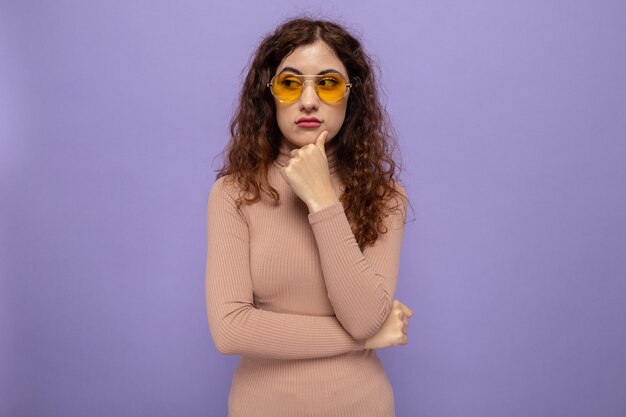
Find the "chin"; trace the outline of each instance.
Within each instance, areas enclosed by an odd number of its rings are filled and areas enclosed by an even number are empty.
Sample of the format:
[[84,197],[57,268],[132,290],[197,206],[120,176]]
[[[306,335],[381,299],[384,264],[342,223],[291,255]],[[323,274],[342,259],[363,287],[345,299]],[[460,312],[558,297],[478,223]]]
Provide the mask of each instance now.
[[299,133],[287,138],[288,141],[294,144],[301,144],[303,145],[308,143],[312,140],[316,140],[317,134],[307,133]]

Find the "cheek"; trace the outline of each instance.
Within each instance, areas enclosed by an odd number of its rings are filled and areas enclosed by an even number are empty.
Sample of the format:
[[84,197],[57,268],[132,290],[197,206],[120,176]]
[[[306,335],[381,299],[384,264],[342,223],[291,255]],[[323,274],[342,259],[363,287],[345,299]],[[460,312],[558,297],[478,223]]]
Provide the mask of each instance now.
[[288,114],[288,113],[285,109],[278,107],[276,109],[276,114],[277,122],[279,126],[281,129],[287,126]]
[[335,124],[337,125],[337,129],[340,129],[345,121],[346,115],[346,110],[345,105],[344,107],[341,111],[337,113],[335,120]]

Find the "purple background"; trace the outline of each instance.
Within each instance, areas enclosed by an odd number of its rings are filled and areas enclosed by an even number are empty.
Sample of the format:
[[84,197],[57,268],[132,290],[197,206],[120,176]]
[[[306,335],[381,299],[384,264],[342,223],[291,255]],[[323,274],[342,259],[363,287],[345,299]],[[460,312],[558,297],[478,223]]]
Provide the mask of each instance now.
[[402,178],[413,201],[415,221],[407,225],[397,297],[413,309],[408,345],[378,351],[394,387],[398,417],[626,416],[626,46],[626,7],[622,1],[409,1],[387,4],[370,1],[263,2],[139,1],[13,1],[0,4],[0,356],[0,416],[226,416],[226,399],[237,357],[219,355],[210,338],[205,311],[206,201],[227,137],[227,123],[236,101],[243,69],[261,38],[285,17],[305,10],[340,20],[359,35],[380,66],[387,105],[404,150]]

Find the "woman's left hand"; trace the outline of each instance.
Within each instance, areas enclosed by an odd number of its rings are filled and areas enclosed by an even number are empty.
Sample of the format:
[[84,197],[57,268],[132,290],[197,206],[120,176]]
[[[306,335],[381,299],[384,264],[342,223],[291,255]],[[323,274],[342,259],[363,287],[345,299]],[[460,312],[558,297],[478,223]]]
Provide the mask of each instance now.
[[334,204],[340,201],[337,196],[334,190],[331,182],[329,168],[324,146],[329,131],[323,131],[316,140],[315,144],[309,144],[297,149],[291,150],[291,158],[286,166],[280,169],[280,173],[294,191],[307,205],[311,213],[317,211]]

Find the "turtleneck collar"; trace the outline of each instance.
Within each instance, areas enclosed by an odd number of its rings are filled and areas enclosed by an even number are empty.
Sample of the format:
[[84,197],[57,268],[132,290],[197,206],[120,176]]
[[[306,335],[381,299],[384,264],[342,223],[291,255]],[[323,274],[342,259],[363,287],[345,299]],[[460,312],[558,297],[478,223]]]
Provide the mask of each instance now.
[[[286,166],[291,157],[290,153],[292,149],[298,148],[288,142],[283,138],[281,141],[279,148],[279,152],[274,162],[281,166]],[[337,164],[336,161],[336,144],[333,140],[329,143],[325,144],[325,151],[328,163],[330,174],[335,173]]]

